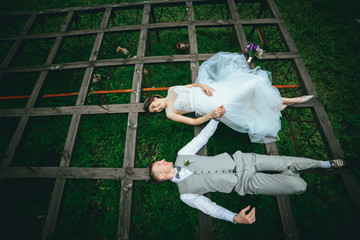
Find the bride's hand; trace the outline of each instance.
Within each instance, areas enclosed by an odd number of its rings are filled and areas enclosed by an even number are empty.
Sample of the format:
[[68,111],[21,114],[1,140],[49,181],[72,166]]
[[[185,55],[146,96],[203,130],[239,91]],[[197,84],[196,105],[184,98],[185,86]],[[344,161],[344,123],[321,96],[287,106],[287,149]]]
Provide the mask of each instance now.
[[213,91],[215,91],[215,89],[214,89],[209,86],[205,84],[201,84],[200,86],[204,94],[208,96],[212,96],[213,95]]
[[211,118],[217,119],[218,120],[224,115],[226,111],[223,105],[222,105],[218,107],[211,112]]

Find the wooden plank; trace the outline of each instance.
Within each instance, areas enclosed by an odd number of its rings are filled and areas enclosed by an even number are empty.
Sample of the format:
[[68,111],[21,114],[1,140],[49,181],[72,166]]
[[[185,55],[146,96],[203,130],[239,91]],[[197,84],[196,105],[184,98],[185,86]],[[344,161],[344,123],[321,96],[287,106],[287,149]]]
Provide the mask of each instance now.
[[277,200],[282,223],[285,237],[286,240],[295,240],[299,239],[299,238],[295,221],[292,210],[290,201],[288,196],[287,196],[281,195],[283,196],[276,196]]
[[[109,4],[103,5],[99,5],[88,7],[83,6],[83,7],[60,8],[56,9],[50,9],[38,11],[28,11],[0,13],[0,17],[7,16],[17,16],[34,14],[41,15],[54,13],[58,13],[70,11],[82,11],[80,12],[99,10],[104,10],[107,8],[115,8],[113,9],[122,8],[140,8],[145,4],[151,3],[154,4],[162,5],[169,4],[173,5],[178,3],[182,3],[186,0],[151,0],[149,1],[127,2],[123,3]],[[204,1],[206,0],[195,0],[198,2]]]
[[[166,5],[174,5],[183,3],[187,0],[152,0],[148,1],[128,2],[123,3],[109,4],[103,5],[99,5],[88,7],[83,6],[83,7],[60,8],[56,9],[50,9],[38,11],[26,11],[12,12],[0,13],[0,17],[9,16],[13,16],[30,15],[35,14],[39,15],[50,14],[57,14],[62,12],[73,11],[78,11],[82,12],[98,10],[103,10],[106,8],[120,9],[123,8],[140,8],[145,4],[151,3],[151,4],[159,6]],[[207,0],[196,0],[196,2],[201,2],[208,3],[212,1]],[[261,0],[256,0],[252,1],[248,0],[243,2],[258,2]]]
[[75,167],[0,167],[0,174],[1,178],[60,178],[83,179],[106,179],[129,180],[149,180],[148,168],[97,168]]
[[[54,231],[61,203],[61,200],[63,195],[66,182],[66,179],[62,178],[57,178],[55,182],[55,186],[52,193],[50,203],[44,225],[42,230],[41,239],[47,239]],[[70,125],[62,156],[59,167],[65,167],[69,166],[73,151],[77,133],[79,127],[80,119],[81,115],[77,114],[73,116]]]
[[194,83],[198,74],[199,64],[198,53],[198,49],[196,35],[196,29],[194,23],[194,13],[193,6],[191,1],[187,1],[186,4],[187,15],[188,23],[188,34],[191,56],[192,54],[190,65],[191,75],[191,79],[192,83]]
[[[26,108],[31,108],[34,106],[46,77],[48,72],[46,71],[42,71],[44,72],[41,72],[31,94],[31,95],[27,103]],[[52,47],[46,60],[47,65],[52,63],[62,43],[63,39],[62,37],[57,37],[59,38],[56,38]],[[73,12],[69,12],[62,25],[60,31],[64,32],[69,28],[71,20],[72,20],[73,16]]]
[[[4,59],[1,64],[1,68],[6,67],[7,67],[14,56],[20,47],[22,43],[22,39],[16,38],[14,43],[8,53]],[[28,20],[20,34],[19,37],[24,35],[28,34],[33,27],[36,20],[36,15],[31,15]],[[1,78],[1,74],[0,76]]]
[[[200,238],[198,239],[205,240],[209,240],[213,239],[212,226],[212,217],[203,213],[202,211],[199,211],[199,228]],[[205,125],[204,123],[203,125],[195,126],[194,129],[195,136],[199,134],[204,127]],[[207,146],[205,145],[204,147],[199,150],[198,155],[207,156]],[[210,199],[210,193],[207,193],[204,195]]]
[[[191,75],[191,79],[192,83],[194,83],[198,74],[199,67],[198,50],[196,35],[196,31],[194,17],[194,12],[193,5],[192,1],[187,1],[186,6],[188,25],[188,33],[190,48],[190,52],[193,57],[192,58],[190,64]],[[205,214],[201,211],[198,211],[199,215],[199,226],[200,240],[212,239],[212,220],[211,216]],[[199,126],[194,126],[194,135],[198,135],[203,128],[205,126],[203,125]],[[208,152],[205,145],[197,154],[206,156]],[[210,199],[210,192],[204,195]]]
[[[285,237],[285,239],[298,240],[299,238],[297,229],[294,217],[292,212],[291,205],[290,201],[288,196],[276,196],[277,200],[283,228]],[[275,141],[271,143],[265,144],[266,151],[268,155],[278,155],[278,152]]]
[[349,195],[350,200],[351,198],[351,203],[352,207],[356,210],[357,216],[359,216],[360,210],[360,195],[359,186],[355,177],[353,173],[348,173],[350,174],[342,174],[341,177],[344,184],[346,188]]
[[[140,63],[147,64],[175,63],[192,61],[193,59],[197,59],[201,61],[205,61],[214,54],[200,54],[196,55],[192,54],[186,55],[176,55],[160,56],[144,57],[124,59],[111,59],[92,61],[75,62],[59,64],[54,64],[31,66],[12,67],[4,68],[0,68],[0,74],[7,73],[37,72],[40,71],[49,71],[64,70],[86,68],[91,66],[98,67],[126,66]],[[264,60],[288,60],[302,57],[298,53],[286,52],[274,52],[272,53],[265,53],[263,59]]]
[[[245,53],[246,44],[247,46],[247,41],[242,24],[234,24],[234,27],[237,38],[241,49],[241,52]],[[238,14],[234,0],[227,0],[228,9],[229,9],[231,16],[231,17],[234,21],[238,21],[239,19],[239,14]]]
[[16,129],[14,133],[7,149],[3,158],[0,166],[2,167],[6,167],[9,166],[14,156],[16,150],[18,146],[24,131],[29,118],[28,116],[23,116],[25,117],[21,117],[18,124]]
[[[22,136],[26,127],[29,117],[25,116],[20,119],[17,128],[10,142],[10,144],[6,152],[1,164],[2,167],[9,166],[13,158]],[[41,72],[34,87],[30,97],[26,105],[25,109],[32,109],[35,104],[37,98],[42,86],[48,72]],[[45,63],[47,64],[51,64],[57,52],[63,38],[57,38],[54,43]],[[65,32],[68,27],[72,17],[72,13],[69,13],[62,26],[60,30]],[[35,18],[33,16],[28,22],[23,31],[24,33],[28,32],[31,27],[33,23]]]
[[[23,34],[16,34],[4,36],[0,36],[0,41],[27,40],[39,40],[52,39],[58,37],[68,37],[85,36],[97,34],[101,32],[108,33],[131,32],[138,31],[142,29],[148,29],[157,30],[162,29],[164,30],[169,29],[173,29],[184,28],[188,26],[188,22],[164,22],[160,23],[152,23],[137,25],[132,25],[118,26],[107,28],[84,29],[80,30],[75,30],[64,32],[51,32],[45,33]],[[284,22],[280,19],[274,18],[270,18],[268,19],[239,19],[235,20],[231,19],[219,20],[197,20],[192,23],[197,27],[225,27],[231,25],[236,25],[259,26],[257,25],[266,26],[275,26],[279,24]]]
[[90,105],[76,106],[54,107],[32,108],[28,110],[26,108],[20,109],[0,109],[0,117],[7,117],[30,116],[53,116],[72,115],[77,113],[82,115],[95,114],[114,114],[119,113],[140,112],[144,112],[143,103],[137,103],[133,104],[122,104],[100,105]]
[[[19,122],[10,142],[8,147],[1,162],[0,166],[3,167],[9,166],[12,160],[18,145],[20,141],[28,121],[29,117],[22,117],[19,121]],[[7,67],[12,59],[13,58],[20,47],[22,43],[22,40],[16,40],[16,41],[13,45],[1,64],[1,68],[3,68]],[[26,34],[33,28],[35,20],[36,20],[36,15],[31,15],[28,20],[20,34]],[[2,76],[1,72],[0,74],[0,78]]]
[[[65,186],[66,181],[62,178],[56,179],[54,190],[52,195],[50,204],[45,221],[41,235],[42,239],[48,238],[54,230],[56,223]],[[74,114],[72,118],[65,143],[62,157],[60,163],[60,167],[68,167],[70,163],[80,123],[81,115],[79,114]],[[93,67],[88,67],[85,72],[80,90],[76,104],[78,106],[84,104],[87,92],[90,82],[92,78]],[[98,33],[89,60],[96,60],[104,35],[104,33]],[[106,27],[108,23],[111,13],[111,9],[106,9],[102,20],[101,27]]]
[[[332,128],[324,107],[322,105],[318,105],[312,110],[326,148],[328,152],[334,158],[343,158],[344,156],[343,152]],[[358,215],[360,215],[360,189],[354,177],[350,177],[350,174],[346,174],[341,176],[345,187],[346,188],[353,206],[355,206]],[[312,95],[317,96],[317,93],[314,85],[303,61],[300,57],[299,59],[294,59],[295,66],[298,73],[303,82],[304,88],[307,93]],[[296,52],[297,50],[296,46],[293,40],[284,23],[280,23],[279,26],[280,31],[288,47],[292,52]],[[268,0],[268,4],[271,10],[276,18],[281,18],[281,15],[276,6],[273,0]]]
[[[122,182],[120,197],[119,217],[117,239],[129,239],[130,235],[131,216],[131,212],[133,188],[133,180],[126,180]],[[127,129],[125,150],[124,157],[123,167],[133,167],[135,163],[136,143],[137,133],[138,115],[137,111],[129,114],[128,119],[128,125]],[[141,85],[143,74],[144,64],[140,63],[135,65],[134,73],[133,78],[132,91],[130,101],[132,103],[140,103],[140,95]],[[146,42],[148,33],[148,29],[142,29],[140,33],[137,51],[137,57],[145,57]],[[150,17],[150,12],[151,8],[150,4],[145,4],[144,7],[142,19],[142,24],[146,24],[149,23]]]

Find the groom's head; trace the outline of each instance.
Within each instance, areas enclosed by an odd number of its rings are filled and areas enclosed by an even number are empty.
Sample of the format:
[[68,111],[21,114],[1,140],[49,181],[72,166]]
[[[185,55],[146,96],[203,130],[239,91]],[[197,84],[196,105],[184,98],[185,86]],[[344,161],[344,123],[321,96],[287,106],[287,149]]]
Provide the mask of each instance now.
[[173,164],[172,162],[168,162],[163,159],[164,160],[154,162],[150,164],[149,169],[149,176],[151,181],[157,184],[164,182],[165,180],[169,180],[169,174],[173,168]]

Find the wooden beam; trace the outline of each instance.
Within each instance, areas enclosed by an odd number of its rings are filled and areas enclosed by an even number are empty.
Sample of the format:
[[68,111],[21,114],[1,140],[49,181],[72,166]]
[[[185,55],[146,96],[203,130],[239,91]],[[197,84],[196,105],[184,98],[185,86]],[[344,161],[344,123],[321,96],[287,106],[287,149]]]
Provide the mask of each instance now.
[[[54,231],[58,215],[65,186],[66,181],[62,178],[56,179],[54,190],[52,195],[50,204],[42,231],[41,238],[46,240]],[[60,163],[60,167],[68,167],[70,164],[79,127],[80,124],[81,114],[73,114],[65,143],[62,157]],[[78,97],[76,103],[77,106],[84,104],[89,85],[91,80],[94,67],[88,67],[85,72],[83,79]],[[91,61],[96,60],[104,35],[104,33],[98,33],[89,59]],[[102,20],[101,27],[106,27],[108,23],[111,13],[111,8],[106,9]]]
[[149,180],[148,168],[98,168],[76,167],[0,167],[0,176],[3,178],[52,178],[91,179],[104,179],[127,180]]
[[[112,8],[115,10],[125,8],[142,8],[144,4],[149,4],[161,6],[162,5],[172,5],[181,4],[185,2],[187,0],[149,0],[151,1],[146,1],[130,2],[111,4],[91,6],[92,7],[76,7],[66,8],[50,9],[38,11],[28,11],[0,13],[0,17],[9,16],[13,16],[30,15],[34,14],[39,15],[52,14],[56,14],[69,11],[78,11],[82,12],[91,11],[102,11],[106,9],[107,8]],[[196,2],[209,2],[209,0],[196,0]],[[259,0],[255,1],[258,2]]]
[[1,64],[1,68],[7,67],[14,56],[20,47],[22,43],[21,35],[22,36],[23,36],[27,35],[34,26],[35,21],[37,16],[35,15],[31,15],[28,20],[23,29],[20,33],[19,38],[16,38],[16,40],[13,44],[11,48],[8,53],[4,59]]
[[[22,117],[19,121],[19,122],[10,142],[8,147],[1,162],[0,166],[3,167],[9,166],[11,162],[21,138],[27,123],[28,119],[28,117]],[[1,65],[1,68],[6,68],[9,64],[17,52],[20,47],[22,43],[22,40],[16,40],[15,42],[4,59]],[[34,23],[36,19],[36,15],[31,15],[28,20],[20,34],[26,34],[34,27]],[[2,73],[0,73],[0,78],[2,75]]]
[[[190,52],[193,57],[192,58],[190,63],[191,77],[191,82],[194,83],[197,77],[199,68],[198,49],[196,35],[196,30],[194,16],[194,12],[193,5],[192,1],[186,1],[186,6],[188,25],[188,33],[190,48]],[[197,211],[199,212],[199,229],[200,237],[199,235],[200,240],[208,240],[212,239],[212,220],[211,216],[205,214],[201,211]],[[194,126],[194,135],[198,135],[203,128],[205,126],[203,125],[199,126]],[[205,145],[197,154],[207,156],[207,150]],[[210,192],[204,195],[210,199]]]
[[[22,116],[18,124],[17,128],[10,142],[9,146],[1,163],[1,167],[9,166],[13,158],[17,148],[19,144],[25,129],[29,118],[28,116]],[[25,109],[29,109],[34,107],[35,103],[47,74],[47,72],[43,70],[40,74],[35,85],[28,101],[26,105]],[[58,37],[60,38],[56,38],[51,50],[50,51],[45,64],[51,64],[57,52],[62,41],[62,37]],[[66,18],[60,30],[61,31],[66,31],[68,27],[72,17],[71,11]],[[24,33],[28,32],[32,25],[34,21],[35,17],[31,17],[31,18],[23,31]]]
[[[117,239],[125,240],[129,239],[130,235],[131,216],[131,212],[133,188],[133,184],[134,184],[132,180],[124,180],[122,184],[120,196],[119,217]],[[138,120],[138,112],[129,113],[128,120],[128,125],[127,129],[125,150],[123,166],[125,168],[129,167],[133,167],[135,163],[136,145],[137,132]],[[143,76],[144,65],[143,63],[139,63],[135,65],[133,77],[132,91],[130,99],[130,103],[139,103],[140,101],[142,80]],[[146,45],[148,32],[148,29],[140,29],[140,33],[137,51],[137,58],[145,56]],[[145,4],[144,7],[142,19],[142,24],[149,24],[150,18],[151,4]]]
[[[65,32],[51,32],[45,33],[23,34],[17,34],[4,36],[0,37],[0,41],[28,40],[39,40],[52,39],[58,37],[68,37],[85,36],[97,34],[101,32],[107,33],[132,32],[136,32],[142,29],[163,30],[170,29],[185,28],[188,26],[188,22],[167,22],[163,23],[152,23],[137,25],[115,26],[116,27],[104,28],[87,29],[77,30],[73,30]],[[196,21],[194,20],[192,24],[198,27],[226,27],[230,25],[265,26],[275,26],[280,23],[284,23],[281,19],[273,18],[274,19],[269,18],[270,19],[239,19],[235,20],[231,19],[219,20],[206,20]]]
[[[245,53],[245,49],[247,44],[247,41],[242,24],[234,24],[234,27],[237,38],[241,49],[241,52]],[[232,20],[237,21],[239,20],[239,14],[238,14],[234,0],[227,0],[228,9],[229,9]]]
[[[317,105],[319,106],[314,107],[312,111],[320,131],[323,140],[328,152],[332,158],[344,158],[344,154],[342,150],[335,134],[332,128],[324,107],[321,105]],[[357,183],[355,178],[350,176],[352,174],[341,175],[342,180],[352,203],[351,204],[355,209],[359,217],[360,215],[360,189]],[[313,95],[317,98],[317,93],[314,85],[302,59],[303,58],[294,59],[295,67],[301,79],[304,86],[305,91],[309,94]],[[283,36],[287,46],[291,52],[297,52],[296,46],[289,32],[284,23],[280,23],[279,27],[281,35]],[[281,15],[276,6],[275,2],[272,0],[267,0],[269,6],[275,18],[281,18]]]
[[[294,217],[292,212],[291,205],[290,201],[288,196],[286,196],[280,195],[282,196],[276,196],[279,210],[283,228],[285,239],[298,240],[299,238],[297,229]],[[265,144],[266,151],[268,155],[278,155],[278,152],[275,141],[271,143]]]
[[53,107],[34,108],[28,109],[25,108],[21,109],[0,109],[0,117],[8,117],[29,116],[55,116],[72,115],[77,113],[79,114],[83,114],[87,115],[92,114],[110,114],[123,113],[140,112],[144,112],[143,103],[133,104],[122,104],[100,105],[93,105],[75,106]]
[[[54,64],[31,66],[12,67],[4,68],[0,68],[0,74],[7,73],[37,72],[40,71],[51,71],[64,70],[86,68],[92,66],[99,68],[100,67],[127,66],[141,63],[144,64],[160,64],[169,63],[190,62],[196,59],[203,62],[215,54],[200,54],[196,55],[192,54],[187,55],[178,55],[158,56],[144,57],[124,59],[110,59],[93,61],[75,62],[59,64]],[[301,57],[299,53],[285,52],[273,52],[271,53],[265,53],[263,59],[264,60],[289,60],[296,59]]]

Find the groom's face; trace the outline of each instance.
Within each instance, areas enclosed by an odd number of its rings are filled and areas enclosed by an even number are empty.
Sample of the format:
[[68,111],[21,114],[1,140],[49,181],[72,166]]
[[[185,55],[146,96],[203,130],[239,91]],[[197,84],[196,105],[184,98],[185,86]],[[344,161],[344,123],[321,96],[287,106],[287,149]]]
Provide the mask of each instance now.
[[155,162],[153,165],[152,170],[154,172],[155,176],[159,176],[161,174],[165,174],[169,172],[173,168],[173,164],[172,162],[168,162],[163,159],[163,160]]

